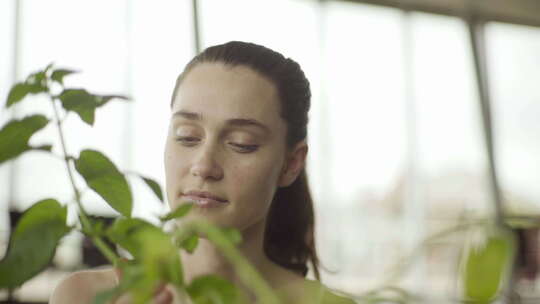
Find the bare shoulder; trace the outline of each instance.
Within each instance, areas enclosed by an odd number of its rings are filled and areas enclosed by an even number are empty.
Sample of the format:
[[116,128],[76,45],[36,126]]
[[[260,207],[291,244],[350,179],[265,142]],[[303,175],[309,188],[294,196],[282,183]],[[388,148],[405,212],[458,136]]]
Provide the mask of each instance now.
[[333,291],[322,284],[321,282],[302,278],[292,281],[286,291],[286,303],[309,303],[332,304],[355,304],[355,301],[343,295],[336,291]]
[[76,303],[91,303],[91,302],[96,294],[104,290],[112,288],[116,285],[116,276],[112,267],[105,267],[107,268],[92,269],[74,272],[61,281],[56,287],[53,292],[49,303],[53,304]]
[[330,304],[355,304],[355,301],[345,295],[341,295],[341,292],[332,290],[325,286],[321,282],[310,280],[306,280],[306,288],[312,296],[311,300],[313,303]]

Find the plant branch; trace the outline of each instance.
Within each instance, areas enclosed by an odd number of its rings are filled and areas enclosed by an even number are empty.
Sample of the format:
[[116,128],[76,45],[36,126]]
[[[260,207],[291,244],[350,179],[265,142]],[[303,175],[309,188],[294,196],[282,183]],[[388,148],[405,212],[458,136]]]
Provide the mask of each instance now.
[[107,259],[107,260],[112,263],[115,267],[117,263],[119,259],[119,258],[115,252],[98,236],[95,236],[91,238],[95,245]]
[[423,249],[432,243],[437,240],[471,228],[477,226],[482,225],[488,223],[484,220],[471,220],[471,221],[448,228],[429,236],[425,239],[406,257],[397,264],[392,267],[392,270],[387,272],[392,276],[388,276],[383,286],[388,286],[394,284],[396,280],[399,280],[409,268],[412,264],[414,259],[419,257],[421,254]]
[[76,201],[78,204],[79,208],[87,221],[87,215],[85,210],[81,203],[80,194],[76,186],[75,182],[71,168],[69,164],[69,159],[66,146],[64,134],[62,128],[62,122],[60,119],[57,107],[55,101],[54,97],[51,96],[51,103],[53,108],[59,134],[63,156],[67,169],[69,177],[75,196]]
[[270,304],[282,303],[265,280],[261,276],[259,273],[235,247],[219,229],[208,223],[201,221],[192,224],[192,228],[198,233],[204,234],[223,254],[235,267],[239,276],[247,287],[249,287],[255,294],[260,302],[257,303]]
[[51,151],[52,152],[47,153],[54,158],[55,158],[61,161],[65,161],[66,158],[62,155],[60,155]]
[[[74,157],[68,156],[65,139],[62,127],[62,124],[55,101],[55,97],[51,96],[50,98],[54,112],[62,148],[63,156],[67,169],[69,177],[75,196],[75,200],[78,206],[80,212],[79,217],[81,221],[82,230],[92,235],[94,230],[89,220],[88,215],[81,202],[81,195],[76,185],[75,181],[69,161]],[[118,257],[114,252],[99,236],[93,235],[92,240],[96,246],[101,252],[112,264],[116,264]]]

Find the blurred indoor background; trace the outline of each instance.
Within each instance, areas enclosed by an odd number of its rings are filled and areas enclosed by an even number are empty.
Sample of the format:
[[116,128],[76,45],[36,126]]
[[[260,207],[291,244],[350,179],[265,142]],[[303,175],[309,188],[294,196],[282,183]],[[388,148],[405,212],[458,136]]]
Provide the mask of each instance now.
[[[106,153],[122,170],[142,173],[164,184],[163,151],[169,115],[169,103],[176,76],[199,49],[233,40],[249,41],[270,47],[299,62],[311,82],[313,96],[310,120],[308,173],[316,205],[316,242],[323,268],[323,283],[358,296],[386,281],[395,266],[428,236],[457,223],[464,216],[493,216],[493,205],[478,83],[485,79],[485,97],[491,104],[497,170],[506,211],[540,217],[540,2],[535,0],[364,0],[352,1],[330,0],[163,0],[155,1],[133,0],[0,0],[0,94],[3,104],[11,85],[50,63],[83,72],[66,78],[67,87],[82,86],[95,93],[129,95],[134,102],[114,102],[97,111],[94,129],[80,122],[75,115],[68,116],[67,143],[73,155],[83,148],[96,148]],[[54,197],[66,202],[73,198],[63,162],[44,153],[30,151],[16,161],[0,165],[0,244],[5,251],[13,216],[44,197]],[[435,304],[456,297],[457,265],[461,247],[459,238],[444,238],[418,255],[409,271],[395,283]],[[49,270],[24,285],[15,295],[20,301],[46,301],[55,284],[70,271],[98,264],[85,261],[82,236],[73,233],[64,239]],[[146,219],[166,210],[138,179],[130,179],[135,199],[135,214]],[[41,110],[50,114],[49,104],[34,96],[34,102],[25,102],[8,110],[0,109],[0,124]],[[110,217],[116,214],[97,195],[87,190],[83,198],[86,207],[96,215]],[[49,142],[58,135],[52,125],[31,139],[34,144]],[[475,67],[475,62],[485,63],[484,69]]]

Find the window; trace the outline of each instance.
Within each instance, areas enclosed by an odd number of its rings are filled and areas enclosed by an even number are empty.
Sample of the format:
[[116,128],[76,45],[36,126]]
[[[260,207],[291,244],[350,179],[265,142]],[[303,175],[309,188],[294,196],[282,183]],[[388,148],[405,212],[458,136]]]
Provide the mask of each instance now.
[[[248,41],[268,46],[299,62],[311,83],[312,99],[308,142],[310,146],[307,169],[315,203],[317,249],[323,265],[323,282],[332,287],[358,294],[374,286],[389,273],[390,267],[432,233],[456,223],[456,219],[466,212],[483,215],[493,212],[488,186],[487,167],[472,54],[466,25],[461,18],[344,1],[282,0],[262,1],[238,0],[220,1],[198,0],[201,48],[234,40]],[[79,69],[83,73],[67,78],[67,86],[82,86],[96,93],[129,95],[134,101],[116,101],[97,111],[95,126],[90,129],[73,114],[68,115],[65,129],[69,151],[75,155],[82,148],[95,148],[104,152],[124,171],[143,173],[165,186],[163,158],[171,95],[177,75],[195,53],[192,1],[164,0],[157,4],[146,0],[118,1],[27,0],[0,2],[0,65],[7,68],[0,71],[0,94],[5,98],[12,83],[53,61],[58,66]],[[494,119],[498,168],[505,199],[513,213],[540,214],[540,191],[537,185],[540,178],[540,30],[536,27],[491,22],[486,25],[487,66]],[[62,160],[32,151],[18,161],[0,166],[0,237],[7,237],[7,209],[23,210],[40,198],[53,197],[69,203],[73,196]],[[454,239],[429,248],[403,280],[404,287],[426,295],[436,302],[447,296],[455,296],[456,264],[459,252]],[[139,179],[130,176],[135,201],[134,215],[149,219],[165,209]],[[31,98],[13,109],[0,111],[0,122],[42,111],[52,116],[49,102],[43,98]],[[116,214],[95,193],[86,191],[83,200],[91,213],[106,215]],[[33,144],[48,143],[58,135],[52,125],[31,140]],[[19,20],[15,17],[16,5],[19,9]],[[76,181],[81,188],[85,183],[80,179]],[[21,27],[15,32],[16,19]]]
[[538,184],[540,177],[540,66],[540,29],[532,27],[497,23],[489,23],[486,29],[486,36],[488,55],[488,64],[493,105],[498,167],[502,187],[504,191],[506,202],[514,213],[525,214],[540,214],[540,191]]

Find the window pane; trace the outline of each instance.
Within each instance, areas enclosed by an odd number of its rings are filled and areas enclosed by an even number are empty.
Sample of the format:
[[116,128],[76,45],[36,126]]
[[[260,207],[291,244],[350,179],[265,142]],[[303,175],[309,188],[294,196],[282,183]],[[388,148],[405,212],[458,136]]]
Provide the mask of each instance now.
[[[326,211],[318,223],[322,261],[338,274],[325,274],[326,282],[337,287],[358,293],[380,282],[398,261],[430,234],[455,223],[457,217],[467,210],[491,211],[485,181],[486,162],[482,143],[480,119],[466,26],[457,18],[415,13],[407,18],[398,10],[363,5],[332,2],[327,5],[324,36],[324,78],[327,121],[326,141],[329,159],[325,159],[329,187],[325,188],[327,195],[318,208]],[[405,288],[436,298],[453,292],[459,248],[453,243],[442,243],[429,251],[426,258],[419,259],[401,281]],[[354,35],[347,35],[350,28],[355,28]]]
[[[190,2],[166,0],[158,6],[142,1],[95,1],[91,2],[59,0],[45,2],[29,0],[22,5],[23,19],[21,34],[21,77],[54,61],[59,66],[81,70],[82,74],[66,77],[66,87],[82,87],[99,94],[119,94],[131,96],[132,102],[113,101],[96,111],[96,118],[93,129],[81,122],[78,116],[72,113],[66,118],[64,131],[69,152],[77,156],[80,150],[88,148],[100,150],[113,160],[120,170],[137,172],[153,178],[164,186],[164,178],[162,162],[164,141],[168,124],[170,98],[176,77],[193,52]],[[16,208],[23,209],[43,197],[56,197],[66,202],[73,197],[63,162],[42,153],[32,152],[22,156],[21,160],[16,162]],[[130,177],[135,201],[134,214],[145,217],[160,212],[163,208],[144,184],[135,177]],[[22,116],[41,111],[52,117],[49,101],[39,97],[24,102],[18,107],[17,116]],[[114,214],[113,210],[106,205],[101,198],[91,191],[86,191],[83,200],[88,206],[89,211],[101,214]],[[36,144],[48,142],[58,137],[55,126],[51,125],[31,140]],[[53,140],[56,154],[61,154],[58,140]],[[77,183],[81,188],[86,187],[85,182],[78,178]]]
[[[126,94],[125,78],[126,56],[126,27],[125,2],[98,1],[88,2],[63,0],[45,1],[30,0],[22,2],[21,49],[21,78],[38,69],[45,67],[48,63],[53,62],[59,66],[82,70],[81,74],[66,78],[66,86],[71,87],[83,86],[92,92],[104,94]],[[70,201],[73,197],[63,162],[38,151],[24,154],[16,164],[16,190],[15,197],[18,208],[23,209],[42,197],[56,197],[64,201]],[[122,102],[111,102],[106,109],[97,109],[94,128],[90,128],[80,121],[72,112],[66,120],[64,129],[69,153],[78,156],[78,151],[82,148],[94,148],[106,153],[120,168],[125,165],[122,161],[121,149],[127,105]],[[42,96],[25,100],[17,110],[17,115],[21,116],[44,111],[49,117],[53,117],[50,102]],[[55,126],[51,124],[42,132],[34,137],[31,142],[36,144],[50,142],[52,138],[58,138]],[[98,212],[110,211],[97,196],[88,191],[88,209]],[[54,152],[61,155],[59,140],[54,140]],[[79,187],[85,186],[82,180],[78,180]]]
[[496,23],[487,24],[486,34],[491,91],[493,106],[497,157],[499,173],[502,187],[505,192],[510,208],[517,213],[540,214],[540,189],[538,185],[540,178],[540,29],[531,27]]
[[[4,125],[10,118],[12,112],[5,110],[4,105],[12,81],[13,65],[14,55],[13,57],[14,43],[14,28],[15,8],[14,1],[0,1],[0,66],[5,67],[0,70],[0,103],[2,107],[0,111],[0,125]],[[9,176],[11,167],[9,163],[5,163],[0,166],[0,246],[8,237],[8,206],[10,195],[10,185]],[[2,253],[4,248],[0,248],[0,254]]]
[[[465,23],[458,18],[417,13],[411,15],[412,80],[415,109],[414,118],[417,132],[416,147],[417,178],[415,187],[419,210],[410,220],[421,220],[416,223],[408,223],[416,227],[416,244],[433,233],[457,224],[457,220],[465,214],[490,214],[492,210],[486,179],[487,165],[483,143],[481,121],[467,28]],[[456,267],[462,243],[455,239],[447,239],[425,249],[425,258],[420,260],[413,268],[419,267],[419,273],[415,278],[414,289],[432,297],[434,301],[453,296],[457,271]]]
[[[14,58],[13,54],[14,46],[14,33],[15,11],[15,1],[0,1],[0,65],[3,67],[0,71],[0,94],[2,105],[4,105],[12,79],[13,67],[13,62]],[[0,122],[5,121],[7,114],[3,107],[0,113]]]
[[[145,0],[133,1],[131,20],[132,28],[130,38],[132,45],[132,57],[130,67],[130,91],[134,101],[129,110],[132,116],[125,134],[130,137],[131,146],[129,150],[124,149],[124,154],[130,157],[127,166],[132,170],[150,177],[159,182],[165,196],[165,179],[163,161],[164,147],[168,128],[170,113],[170,100],[176,79],[184,66],[194,54],[191,2],[174,0],[160,1],[159,5]],[[134,188],[135,207],[134,214],[141,217],[149,219],[155,214],[163,211],[163,206],[158,204],[153,193],[136,178]]]
[[[380,275],[381,263],[397,251],[384,250],[385,243],[380,240],[395,241],[401,237],[389,231],[397,225],[385,225],[393,217],[391,207],[381,202],[388,191],[392,188],[404,165],[406,136],[403,91],[403,77],[400,29],[400,14],[398,10],[348,3],[332,2],[327,5],[324,33],[324,83],[327,91],[325,107],[328,117],[326,139],[329,158],[324,160],[326,167],[327,193],[320,207],[330,216],[320,221],[322,231],[320,252],[322,259],[330,269],[339,271],[335,275],[329,274],[325,276],[331,285],[357,293],[374,283]],[[401,245],[395,242],[396,249]]]
[[[94,127],[89,127],[71,112],[65,121],[64,130],[69,153],[77,156],[82,148],[98,149],[110,157],[122,171],[133,171],[155,179],[164,187],[163,151],[168,123],[170,98],[176,77],[193,53],[192,36],[191,5],[190,1],[164,0],[158,4],[142,0],[108,1],[104,0],[92,1],[53,0],[49,1],[30,0],[21,2],[20,60],[19,82],[30,73],[53,62],[58,66],[81,70],[81,74],[66,77],[66,87],[83,87],[94,93],[129,95],[133,100],[129,102],[113,101],[97,111]],[[40,199],[54,197],[65,203],[72,200],[73,195],[63,161],[43,153],[31,152],[24,154],[14,165],[15,200],[12,209],[22,210]],[[13,83],[11,72],[13,41],[13,1],[1,1],[0,7],[0,43],[0,64],[7,67],[0,73],[0,92],[4,101],[8,90]],[[18,290],[16,296],[25,301],[46,301],[54,287],[65,274],[60,270],[45,271]],[[163,211],[164,205],[159,203],[151,191],[137,178],[129,177],[134,199],[134,215],[151,219],[154,215]],[[13,111],[17,117],[41,112],[50,118],[54,117],[49,100],[39,96],[31,97],[14,107],[14,111],[0,110],[0,123],[6,121]],[[80,234],[72,233],[62,241],[56,256],[56,266],[70,264],[80,268]],[[3,164],[0,168],[0,232],[8,234],[7,222],[9,165]],[[84,193],[83,201],[90,213],[108,215],[116,213],[91,190]],[[53,143],[55,154],[61,155],[57,131],[53,124],[32,138],[31,144]],[[78,177],[77,183],[80,188],[86,188],[85,182]]]

